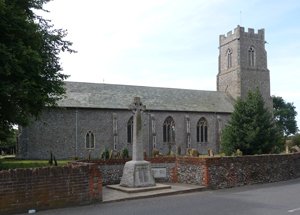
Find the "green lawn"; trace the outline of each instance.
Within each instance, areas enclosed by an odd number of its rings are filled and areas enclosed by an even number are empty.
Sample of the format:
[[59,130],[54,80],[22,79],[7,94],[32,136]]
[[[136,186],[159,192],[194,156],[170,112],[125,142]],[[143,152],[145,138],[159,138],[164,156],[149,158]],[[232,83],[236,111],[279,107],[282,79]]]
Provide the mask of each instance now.
[[[48,160],[20,160],[12,158],[0,158],[0,170],[14,169],[17,168],[30,168],[41,167],[45,167],[50,166]],[[67,164],[67,163],[71,161],[72,160],[59,160],[58,162],[57,160],[58,166],[62,166]]]

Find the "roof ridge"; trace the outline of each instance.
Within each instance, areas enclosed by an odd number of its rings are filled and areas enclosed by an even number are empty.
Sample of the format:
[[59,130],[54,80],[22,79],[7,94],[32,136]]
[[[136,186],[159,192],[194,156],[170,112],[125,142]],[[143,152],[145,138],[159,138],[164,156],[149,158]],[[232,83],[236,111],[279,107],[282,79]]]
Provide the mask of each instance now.
[[92,85],[105,86],[103,85],[112,86],[129,87],[134,87],[139,88],[137,87],[146,88],[156,89],[171,90],[178,90],[195,91],[199,91],[213,93],[217,93],[226,94],[225,92],[209,90],[193,89],[181,88],[163,87],[152,86],[138,85],[121,84],[105,83],[86,82],[71,81],[63,81],[66,83],[86,84]]

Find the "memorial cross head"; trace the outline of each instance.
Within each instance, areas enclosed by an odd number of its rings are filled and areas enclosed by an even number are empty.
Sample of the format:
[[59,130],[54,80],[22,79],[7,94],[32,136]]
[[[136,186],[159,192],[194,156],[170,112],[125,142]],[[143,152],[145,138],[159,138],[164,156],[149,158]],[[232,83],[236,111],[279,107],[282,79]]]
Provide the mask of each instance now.
[[133,113],[138,112],[145,111],[146,107],[147,106],[143,105],[140,99],[140,97],[134,97],[134,100],[132,104],[130,104],[129,109],[131,109]]

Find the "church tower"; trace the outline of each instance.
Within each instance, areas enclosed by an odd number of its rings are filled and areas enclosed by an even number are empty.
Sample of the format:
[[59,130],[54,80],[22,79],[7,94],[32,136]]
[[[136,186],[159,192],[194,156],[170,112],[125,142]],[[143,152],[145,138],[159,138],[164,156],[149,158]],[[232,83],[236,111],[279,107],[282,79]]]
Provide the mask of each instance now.
[[234,30],[227,33],[227,35],[220,35],[219,40],[219,71],[217,77],[217,91],[221,91],[226,92],[235,99],[240,98],[244,99],[247,95],[249,90],[254,90],[258,87],[265,101],[266,107],[272,109],[272,100],[270,94],[270,75],[267,66],[267,54],[265,48],[265,44],[264,29],[260,29],[256,34],[253,29],[249,28],[247,33],[243,27],[238,26]]

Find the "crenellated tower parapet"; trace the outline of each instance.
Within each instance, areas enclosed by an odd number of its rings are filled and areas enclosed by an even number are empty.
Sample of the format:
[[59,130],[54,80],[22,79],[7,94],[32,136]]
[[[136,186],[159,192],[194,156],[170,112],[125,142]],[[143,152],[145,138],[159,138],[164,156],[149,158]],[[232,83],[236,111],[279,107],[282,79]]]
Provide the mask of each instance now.
[[229,31],[226,35],[224,34],[219,36],[219,71],[217,77],[217,90],[226,92],[235,99],[240,98],[245,98],[247,95],[249,90],[259,89],[265,100],[266,106],[272,108],[272,103],[270,95],[270,78],[269,71],[267,67],[267,53],[265,49],[265,33],[264,29],[260,29],[256,32],[252,27],[245,31],[244,27],[238,26],[233,31]]
[[240,38],[241,37],[250,38],[248,39],[264,40],[265,36],[265,34],[264,29],[259,29],[257,33],[254,32],[256,31],[252,28],[248,28],[248,31],[245,31],[245,28],[238,25],[233,31],[229,31],[226,35],[224,34],[219,36],[219,44],[225,44],[232,41]]

